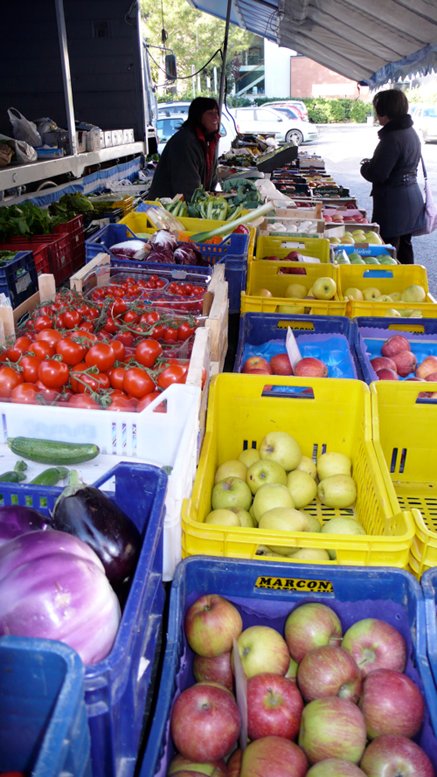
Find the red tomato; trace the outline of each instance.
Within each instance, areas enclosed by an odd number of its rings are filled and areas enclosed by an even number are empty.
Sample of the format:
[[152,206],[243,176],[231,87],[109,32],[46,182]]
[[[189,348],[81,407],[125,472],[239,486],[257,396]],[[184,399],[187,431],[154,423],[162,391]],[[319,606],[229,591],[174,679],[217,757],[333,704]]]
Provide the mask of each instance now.
[[140,317],[140,323],[145,325],[150,326],[156,323],[160,320],[160,316],[159,311],[153,310],[143,313]]
[[60,388],[68,382],[69,376],[69,372],[68,365],[61,361],[54,359],[46,359],[41,361],[38,370],[38,379],[48,388]]
[[126,347],[130,347],[133,345],[134,341],[134,337],[133,333],[127,330],[120,330],[117,335],[117,340],[121,341],[125,346]]
[[21,375],[18,371],[11,367],[5,365],[0,367],[0,398],[8,398],[11,394],[12,390],[18,385],[24,381]]
[[51,327],[52,325],[52,317],[48,315],[44,315],[40,314],[32,321],[32,325],[35,332],[38,332]]
[[29,350],[29,354],[33,355],[40,360],[53,355],[55,351],[55,347],[50,345],[46,340],[36,341],[36,340],[31,343]]
[[39,391],[37,387],[34,383],[26,383],[22,382],[24,383],[19,384],[12,389],[10,396],[10,400],[17,403],[30,404],[36,403],[38,400]]
[[36,382],[38,379],[38,368],[41,361],[39,357],[29,354],[25,354],[20,361],[20,366],[22,370],[22,376],[24,382]]
[[12,346],[11,346],[4,352],[5,358],[13,362],[17,362],[20,358],[22,354],[27,352],[31,343],[30,337],[24,335],[17,338]]
[[113,389],[117,389],[121,390],[123,389],[123,385],[125,369],[124,367],[114,367],[108,374],[111,385]]
[[77,393],[71,395],[68,400],[68,405],[70,406],[89,409],[98,409],[102,407],[99,404],[93,397],[86,393]]
[[[162,393],[159,391],[153,391],[148,394],[140,400],[138,402],[137,407],[137,411],[140,412],[145,408],[155,399]],[[156,406],[159,408],[161,405]]]
[[101,342],[93,345],[87,352],[85,356],[85,361],[88,366],[95,366],[102,372],[106,372],[112,368],[116,360],[116,356],[110,345],[106,343]]
[[56,353],[61,356],[64,363],[71,366],[75,366],[83,360],[87,350],[87,346],[84,345],[70,337],[64,337],[56,343]]
[[55,389],[47,388],[41,380],[38,380],[34,383],[38,390],[38,392],[44,399],[44,403],[53,403],[59,401],[60,395],[59,391]]
[[139,321],[140,316],[135,310],[131,309],[130,308],[123,316],[123,320],[125,324],[135,323]]
[[141,399],[155,389],[155,385],[152,379],[145,370],[138,367],[130,367],[125,370],[125,373],[123,383],[123,390],[131,397]]
[[160,373],[158,377],[157,384],[160,388],[164,390],[170,385],[174,383],[185,383],[187,371],[188,367],[176,364],[172,364],[167,367]]
[[111,386],[110,379],[108,374],[104,372],[99,372],[93,377],[95,377],[99,384],[100,389],[105,390],[110,388]]
[[112,317],[108,317],[103,327],[102,331],[103,331],[109,334],[114,334],[117,332],[118,328],[116,321]]
[[111,306],[110,311],[112,316],[116,316],[124,314],[127,311],[128,307],[127,303],[122,299],[116,299]]
[[83,343],[88,349],[93,343],[97,342],[97,335],[94,333],[84,328],[86,322],[82,322],[81,328],[74,331],[71,335],[72,339],[76,340]]
[[80,324],[82,317],[80,313],[77,309],[71,309],[67,310],[61,314],[62,327],[68,329],[73,329],[77,328]]
[[100,385],[96,375],[88,372],[87,373],[88,367],[85,362],[81,362],[72,369],[70,373],[70,382],[71,388],[74,393],[92,392],[96,392],[100,390]]
[[111,396],[111,402],[106,409],[118,411],[137,411],[138,401],[133,397],[129,397],[125,395],[120,394],[116,394]]
[[168,325],[164,327],[164,332],[163,330],[162,338],[165,343],[174,343],[178,342],[178,325]]
[[177,329],[178,340],[183,341],[187,340],[193,335],[195,331],[195,327],[188,322],[183,322]]
[[125,345],[120,340],[112,339],[109,344],[112,350],[115,354],[117,361],[122,361],[125,356]]
[[157,359],[162,353],[162,346],[158,341],[152,338],[147,338],[139,341],[135,348],[134,356],[135,360],[144,366],[149,368],[153,367]]
[[56,344],[63,336],[59,330],[51,328],[47,328],[38,332],[35,337],[35,341],[44,341],[53,347],[53,353],[55,352]]

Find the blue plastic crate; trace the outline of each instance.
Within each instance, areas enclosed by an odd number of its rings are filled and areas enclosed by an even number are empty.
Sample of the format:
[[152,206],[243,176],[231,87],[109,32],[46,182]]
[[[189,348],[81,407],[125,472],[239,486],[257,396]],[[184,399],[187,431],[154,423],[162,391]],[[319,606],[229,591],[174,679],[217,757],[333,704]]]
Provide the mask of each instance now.
[[232,256],[225,259],[225,279],[228,283],[229,312],[232,314],[240,312],[241,292],[246,290],[247,276],[247,260]]
[[375,356],[380,356],[381,346],[386,339],[397,334],[402,335],[411,341],[411,350],[416,354],[418,364],[428,355],[437,355],[437,319],[431,318],[405,319],[382,317],[355,317],[356,326],[354,333],[355,352],[359,363],[363,379],[367,384],[379,379],[370,362]]
[[419,584],[409,573],[396,569],[372,569],[368,567],[340,567],[331,568],[315,565],[295,565],[290,572],[290,566],[279,562],[266,565],[262,562],[206,557],[192,557],[181,562],[176,571],[171,590],[167,644],[162,671],[157,705],[139,777],[165,777],[170,760],[174,754],[169,733],[169,722],[173,700],[181,690],[194,682],[192,671],[192,656],[184,635],[183,626],[185,611],[200,596],[207,593],[216,593],[230,600],[238,606],[242,615],[244,628],[260,622],[282,631],[287,616],[293,608],[308,601],[319,601],[327,604],[337,612],[345,629],[358,619],[365,617],[383,618],[399,630],[406,640],[408,649],[407,674],[424,689],[427,706],[425,720],[416,741],[424,748],[437,769],[437,702],[426,654],[425,637],[425,617],[422,594]]
[[[167,485],[167,476],[163,470],[151,465],[122,462],[108,472],[94,484],[111,497],[129,516],[141,533],[142,547],[114,645],[107,658],[85,669],[85,701],[91,737],[91,753],[94,777],[129,777],[133,774],[142,732],[150,710],[149,705],[160,647],[160,632],[165,600],[165,591],[162,583],[164,503]],[[11,484],[3,483],[1,490],[3,504],[17,503],[33,507],[44,513],[50,512],[63,488]]]
[[90,737],[84,700],[84,665],[75,651],[60,642],[41,639],[30,640],[25,638],[7,636],[0,638],[0,771],[22,771],[34,777],[91,777]]
[[108,251],[114,245],[120,242],[130,239],[137,239],[136,236],[126,224],[113,223],[104,226],[100,229],[92,234],[92,236],[85,241],[85,262],[88,263],[99,253],[103,251]]
[[285,342],[288,326],[292,331],[296,338],[302,356],[319,358],[325,361],[328,367],[328,376],[339,378],[361,378],[359,363],[355,351],[355,332],[356,326],[353,320],[340,316],[312,316],[284,314],[246,313],[240,320],[239,337],[233,372],[240,372],[246,359],[254,355],[260,355],[268,360],[272,355],[285,352]]
[[[0,265],[0,293],[4,293],[9,299],[13,308],[17,307],[18,305],[36,292],[38,288],[37,274],[33,256],[31,249],[25,251],[17,251],[14,257],[9,262]],[[13,248],[2,250],[13,250]]]
[[425,571],[421,578],[421,584],[424,595],[425,605],[425,625],[427,649],[427,655],[431,669],[434,687],[434,693],[437,697],[437,598],[437,568],[434,567]]

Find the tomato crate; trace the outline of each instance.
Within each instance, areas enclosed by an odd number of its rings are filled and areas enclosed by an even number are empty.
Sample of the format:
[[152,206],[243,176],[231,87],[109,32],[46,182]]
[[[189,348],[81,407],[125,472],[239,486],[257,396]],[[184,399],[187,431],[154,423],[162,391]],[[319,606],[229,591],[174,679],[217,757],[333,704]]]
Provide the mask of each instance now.
[[[418,365],[428,354],[437,357],[437,319],[431,318],[395,318],[373,317],[358,317],[354,319],[356,325],[354,329],[355,345],[355,350],[360,366],[363,378],[368,383],[379,379],[372,366],[371,359],[381,355],[381,348],[384,341],[395,335],[400,335],[410,340],[410,348],[415,355]],[[413,371],[407,377],[414,377]]]
[[268,236],[262,235],[257,238],[255,260],[262,260],[266,257],[275,256],[279,260],[283,259],[291,252],[296,252],[305,257],[305,263],[314,260],[315,263],[330,263],[330,243],[328,239],[323,237],[301,237],[297,235],[292,237],[276,236]]
[[437,382],[391,381],[376,381],[370,385],[373,427],[373,444],[382,470],[389,475],[390,497],[394,509],[411,510],[414,519],[415,533],[410,550],[409,567],[419,578],[423,572],[437,565],[437,403],[434,395],[437,391]]
[[[358,493],[355,506],[347,509],[327,508],[317,498],[304,510],[323,523],[335,516],[357,517],[366,532],[362,535],[329,534],[329,548],[336,552],[336,559],[325,562],[328,567],[337,564],[407,567],[415,527],[409,509],[402,511],[389,496],[391,485],[385,467],[382,471],[371,441],[370,392],[364,382],[351,379],[300,378],[258,375],[243,375],[222,373],[211,380],[205,434],[191,497],[182,504],[182,556],[209,555],[255,559],[268,548],[277,546],[290,549],[307,548],[327,549],[327,535],[316,532],[290,532],[208,524],[203,521],[211,509],[211,493],[217,467],[228,460],[237,458],[244,448],[258,447],[266,433],[274,430],[288,432],[298,441],[303,454],[313,459],[327,450],[342,452],[350,457]],[[296,563],[290,555],[285,560],[291,565]],[[274,555],[270,553],[264,557],[270,562]]]
[[84,224],[84,219],[83,215],[79,214],[63,224],[61,224],[54,228],[54,234],[64,233],[68,235],[69,237],[71,252],[71,270],[70,274],[80,268],[85,263],[85,247]]
[[[409,317],[417,311],[420,317],[437,317],[437,302],[429,291],[427,272],[425,268],[419,265],[397,265],[382,267],[370,267],[366,265],[351,265],[343,264],[337,266],[340,298],[345,299],[346,291],[351,288],[357,289],[370,298],[362,300],[349,299],[347,303],[347,315],[351,317],[375,315],[380,316],[390,315],[392,318],[394,310],[402,317]],[[421,301],[401,301],[400,296],[409,286],[420,286],[423,290],[425,298]],[[378,293],[383,296],[383,300],[379,301],[374,300]]]
[[[4,251],[15,251],[15,255],[9,261],[0,263],[0,293],[3,293],[10,301],[12,308],[17,307],[18,305],[36,292],[38,287],[37,280],[37,274],[32,253],[30,250],[21,251],[10,248]],[[0,256],[3,250],[0,249]]]
[[421,585],[425,601],[425,612],[426,626],[425,630],[427,645],[427,655],[430,665],[434,683],[434,693],[436,693],[437,687],[437,613],[436,609],[437,605],[437,572],[436,568],[432,568],[425,571],[421,579]]
[[14,237],[14,243],[0,243],[0,251],[3,250],[32,251],[35,268],[37,275],[50,272],[50,265],[49,261],[50,257],[50,248],[48,244],[31,245],[24,237],[21,241]]
[[[29,250],[42,245],[46,246],[48,250],[49,272],[53,273],[57,285],[59,285],[68,278],[73,270],[71,242],[68,233],[64,232],[41,235],[32,235],[25,239]],[[15,237],[9,240],[11,245],[23,245],[23,238]]]
[[367,567],[340,567],[329,569],[316,565],[296,565],[291,575],[289,564],[275,562],[266,565],[259,561],[199,557],[184,560],[178,567],[170,594],[168,636],[161,677],[158,700],[152,726],[139,771],[139,777],[166,777],[175,750],[171,737],[169,723],[174,702],[182,691],[194,683],[193,668],[193,653],[184,634],[184,621],[187,610],[200,596],[211,594],[222,596],[237,607],[242,617],[243,629],[253,626],[268,626],[283,634],[286,618],[297,607],[308,602],[322,603],[333,609],[340,619],[343,633],[355,622],[364,618],[382,619],[398,630],[406,641],[407,661],[405,672],[420,687],[425,699],[425,712],[423,724],[415,740],[426,751],[434,767],[437,768],[437,707],[429,663],[426,656],[425,633],[425,618],[422,593],[418,582],[406,571],[394,569],[381,569],[371,575]]
[[0,773],[21,771],[34,777],[58,777],[62,774],[78,777],[91,777],[90,738],[84,699],[84,666],[77,653],[66,645],[52,640],[6,636],[0,638],[0,690],[1,706],[0,727]]
[[[337,267],[329,263],[319,264],[270,260],[266,261],[254,261],[249,263],[247,284],[246,291],[241,293],[241,312],[286,313],[316,315],[329,315],[342,316],[346,315],[347,302],[340,298],[337,277]],[[335,292],[331,299],[317,299],[307,296],[303,297],[296,297],[286,296],[287,287],[293,284],[301,286],[303,294],[309,294],[314,283],[322,277],[331,279],[335,284]]]
[[[93,484],[109,495],[129,517],[140,532],[142,543],[136,568],[130,587],[113,647],[107,657],[95,664],[85,666],[84,695],[91,740],[92,777],[113,777],[133,775],[141,735],[149,712],[149,702],[156,673],[165,596],[162,580],[163,546],[163,530],[167,476],[163,470],[155,466],[122,462]],[[33,507],[44,514],[48,514],[61,492],[62,488],[25,485],[20,489],[5,483],[2,492],[6,504],[11,503],[8,494],[21,504]],[[33,638],[26,638],[29,649],[33,646]]]
[[288,327],[292,330],[302,357],[311,357],[320,359],[325,362],[328,370],[328,377],[345,378],[356,378],[361,377],[358,360],[355,351],[355,323],[346,317],[324,316],[297,316],[282,314],[245,313],[240,319],[238,345],[234,365],[234,372],[241,372],[246,359],[255,356],[261,356],[268,361],[272,355],[286,352],[286,338]]

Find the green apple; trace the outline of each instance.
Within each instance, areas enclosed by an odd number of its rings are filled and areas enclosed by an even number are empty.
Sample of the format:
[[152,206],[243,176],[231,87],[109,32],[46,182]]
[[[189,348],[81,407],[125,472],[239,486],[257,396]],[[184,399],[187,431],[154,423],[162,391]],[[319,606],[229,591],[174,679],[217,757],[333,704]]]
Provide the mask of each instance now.
[[263,485],[267,483],[279,483],[286,486],[287,478],[287,474],[283,466],[276,461],[260,459],[250,466],[247,471],[246,481],[253,495]]
[[[307,516],[301,511],[291,508],[280,508],[278,507],[268,511],[263,515],[259,523],[259,529],[268,531],[272,530],[285,532],[287,534],[295,532],[308,531],[308,527]],[[275,546],[270,546],[272,551],[280,555],[288,555],[290,548],[289,546]]]
[[363,256],[363,257],[365,264],[378,265],[379,265],[379,261],[378,258],[370,255],[371,256]]
[[363,258],[357,253],[354,253],[349,255],[351,265],[360,264],[365,264],[365,262]]
[[243,463],[238,460],[227,460],[218,467],[215,474],[215,483],[217,483],[221,480],[231,477],[236,477],[246,481],[247,467]]
[[374,301],[381,302],[392,302],[391,296],[386,294],[382,294]]
[[381,254],[379,257],[379,263],[382,265],[396,265],[398,264],[395,258],[391,256],[388,254]]
[[366,231],[365,234],[366,242],[370,244],[380,245],[384,243],[383,242],[380,236],[375,231],[371,230],[372,231]]
[[337,236],[328,237],[331,244],[341,244],[341,238]]
[[287,314],[304,314],[305,310],[304,306],[283,304],[276,305],[276,312]]
[[363,297],[365,301],[376,301],[378,297],[382,296],[381,295],[381,291],[376,287],[367,287],[363,292]]
[[239,462],[240,461],[248,468],[254,463],[260,459],[259,451],[255,448],[249,448],[242,451],[238,457]]
[[229,477],[215,484],[212,490],[211,501],[212,509],[227,509],[231,510],[232,508],[248,510],[252,502],[252,494],[248,484],[242,479],[235,477]]
[[348,455],[341,452],[329,451],[320,455],[317,460],[317,473],[320,480],[322,480],[333,475],[342,474],[350,475],[352,470],[352,462]]
[[317,517],[310,514],[307,514],[307,521],[308,527],[307,531],[315,533],[317,533],[321,531],[322,525]]
[[262,440],[259,450],[261,459],[265,461],[271,461],[276,462],[287,471],[295,469],[298,465],[302,457],[302,453],[299,445],[293,436],[286,432],[276,431],[271,431]]
[[290,658],[287,645],[284,639],[278,631],[272,627],[261,625],[247,627],[237,638],[237,647],[245,675],[248,679],[258,674],[266,672],[281,675],[285,675],[289,668]]
[[294,553],[290,554],[294,559],[305,560],[309,560],[317,562],[320,561],[329,561],[330,557],[328,551],[324,549],[314,548],[298,548]]
[[391,300],[395,302],[401,301],[401,294],[399,291],[395,291],[390,293]]
[[288,473],[287,480],[287,487],[294,503],[292,506],[296,507],[298,509],[305,507],[313,501],[317,494],[317,485],[314,479],[309,473],[297,469]]
[[321,502],[328,507],[339,508],[345,508],[350,507],[355,503],[357,495],[356,485],[354,479],[349,475],[340,474],[331,476],[320,481],[318,485],[318,496]]
[[293,298],[297,298],[302,299],[306,296],[307,292],[307,288],[305,285],[297,283],[292,283],[287,286],[284,296]]
[[321,300],[330,300],[334,298],[336,293],[337,289],[336,283],[334,279],[328,276],[324,277],[322,276],[315,281],[312,288],[313,288],[314,298]]
[[238,518],[241,526],[249,528],[253,528],[257,526],[257,522],[253,517],[250,512],[246,510],[239,509],[234,511]]
[[352,232],[352,236],[354,239],[355,243],[360,243],[367,242],[365,234],[363,230],[355,230],[353,231]]
[[[347,535],[351,535],[356,536],[361,535],[365,535],[366,533],[361,523],[357,520],[353,518],[349,518],[340,516],[337,516],[332,518],[323,525],[322,530],[322,534],[334,534],[342,536]],[[336,558],[336,550],[328,549],[329,556],[332,560]]]
[[412,284],[405,289],[401,293],[401,300],[405,302],[416,302],[420,303],[426,301],[426,292],[424,288],[420,285],[416,284]]
[[362,291],[358,288],[354,287],[349,287],[345,290],[344,294],[344,298],[353,300],[362,301],[363,299],[363,295]]
[[287,486],[277,483],[269,483],[261,486],[254,495],[252,507],[253,515],[258,524],[263,514],[269,510],[278,507],[284,507],[291,508],[295,507],[292,497]]
[[385,311],[383,315],[385,316],[383,317],[401,317],[401,313],[398,310],[391,308]]
[[347,231],[345,231],[341,239],[342,244],[354,244],[355,242],[354,238],[351,232]]
[[404,315],[408,315],[408,317],[417,318],[422,318],[423,316],[422,311],[415,309],[411,309],[413,310],[405,311],[404,310]]
[[317,470],[315,462],[311,458],[307,456],[303,455],[296,469],[300,471],[306,472],[312,476],[315,480],[317,477]]
[[241,526],[241,523],[238,514],[232,510],[228,509],[214,509],[208,513],[204,520],[205,523],[210,524],[226,526]]

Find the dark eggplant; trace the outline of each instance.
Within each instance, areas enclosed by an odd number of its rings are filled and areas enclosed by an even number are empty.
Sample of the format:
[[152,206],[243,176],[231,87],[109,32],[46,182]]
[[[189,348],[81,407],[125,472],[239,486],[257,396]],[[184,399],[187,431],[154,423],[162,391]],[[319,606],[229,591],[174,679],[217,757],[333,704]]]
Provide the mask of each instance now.
[[51,518],[51,527],[72,534],[84,541],[93,549],[103,564],[107,577],[115,589],[132,577],[135,569],[141,546],[141,535],[131,520],[106,494],[95,487],[87,485],[81,482],[76,471],[70,471],[69,483],[58,498],[55,504]]
[[36,510],[24,506],[16,505],[0,506],[0,546],[12,539],[28,532],[39,530],[44,530],[48,528],[49,519],[44,516]]

